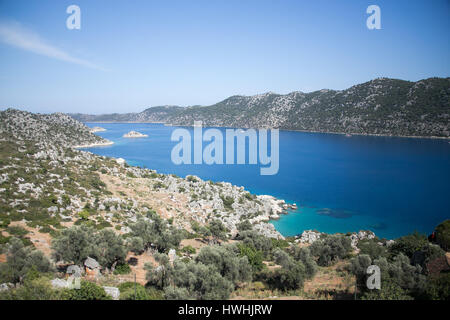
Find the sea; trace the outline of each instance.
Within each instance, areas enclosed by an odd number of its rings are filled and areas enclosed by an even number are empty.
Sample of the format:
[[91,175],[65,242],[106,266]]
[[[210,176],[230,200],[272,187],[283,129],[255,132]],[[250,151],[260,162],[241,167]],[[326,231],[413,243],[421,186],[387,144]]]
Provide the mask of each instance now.
[[[112,141],[113,145],[83,149],[99,155],[125,159],[128,164],[153,169],[160,173],[175,174],[182,177],[193,175],[216,182],[225,181],[243,187],[252,193],[271,195],[297,205],[298,210],[290,210],[278,220],[270,221],[282,235],[291,236],[300,234],[305,230],[315,230],[328,233],[344,233],[370,229],[380,238],[393,239],[416,231],[429,235],[439,223],[450,217],[450,140],[436,139],[331,134],[287,131],[279,131],[279,169],[276,175],[260,175],[262,164],[249,164],[248,157],[245,164],[174,164],[171,157],[172,150],[179,142],[171,140],[172,132],[180,127],[142,123],[85,123],[90,127],[99,126],[107,130],[96,134]],[[131,139],[121,137],[132,130],[148,135],[148,137]],[[182,127],[190,133],[192,149],[194,144],[193,127]],[[223,133],[224,138],[226,128],[215,128]],[[203,147],[209,144],[203,141]]]

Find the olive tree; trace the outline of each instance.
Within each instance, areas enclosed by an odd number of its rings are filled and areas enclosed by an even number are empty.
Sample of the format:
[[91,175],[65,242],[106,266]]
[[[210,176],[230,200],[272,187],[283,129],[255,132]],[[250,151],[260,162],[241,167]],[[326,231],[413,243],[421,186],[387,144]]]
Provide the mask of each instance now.
[[31,270],[43,273],[54,271],[54,267],[50,261],[41,251],[24,246],[23,242],[19,239],[11,237],[7,251],[7,259],[6,263],[0,265],[0,282],[22,282],[25,275]]
[[94,237],[94,229],[83,225],[81,226],[75,226],[62,230],[60,235],[52,241],[53,258],[57,261],[63,261],[80,265],[93,251]]

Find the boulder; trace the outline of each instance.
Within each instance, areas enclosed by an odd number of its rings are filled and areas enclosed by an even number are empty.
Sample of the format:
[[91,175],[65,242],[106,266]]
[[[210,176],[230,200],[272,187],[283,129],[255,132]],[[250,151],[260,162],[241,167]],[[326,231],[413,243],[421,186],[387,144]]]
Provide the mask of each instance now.
[[85,260],[84,265],[90,269],[92,269],[92,270],[100,268],[100,266],[98,262],[94,259],[90,257],[89,257]]
[[3,291],[9,290],[10,289],[14,287],[14,284],[10,283],[3,283],[1,284],[0,285],[0,292]]
[[305,243],[311,244],[320,239],[322,233],[310,230],[304,230],[302,234],[299,239],[296,240],[296,242]]

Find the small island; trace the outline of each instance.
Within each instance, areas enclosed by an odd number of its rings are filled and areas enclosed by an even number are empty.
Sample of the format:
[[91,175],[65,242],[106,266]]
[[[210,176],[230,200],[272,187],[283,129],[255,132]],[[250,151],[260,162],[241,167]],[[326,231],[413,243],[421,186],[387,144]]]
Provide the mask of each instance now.
[[131,131],[123,135],[124,138],[139,138],[148,137],[148,135],[144,134],[134,131]]
[[96,126],[90,129],[92,130],[89,130],[93,133],[98,132],[102,132],[106,131],[106,129],[101,127]]

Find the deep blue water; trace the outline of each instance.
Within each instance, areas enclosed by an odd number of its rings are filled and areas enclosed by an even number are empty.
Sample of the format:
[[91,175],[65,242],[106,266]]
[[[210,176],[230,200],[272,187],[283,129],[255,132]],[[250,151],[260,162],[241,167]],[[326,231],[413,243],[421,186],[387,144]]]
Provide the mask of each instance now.
[[[381,237],[394,238],[416,231],[429,234],[437,224],[450,217],[450,144],[448,140],[361,136],[346,137],[342,135],[280,131],[280,167],[277,175],[263,176],[259,175],[261,165],[176,165],[171,162],[171,150],[177,143],[170,140],[171,132],[177,127],[168,127],[161,124],[120,124],[88,123],[89,127],[100,126],[108,130],[96,134],[116,142],[111,146],[86,149],[100,155],[125,158],[130,165],[144,166],[162,173],[173,173],[183,177],[191,173],[207,180],[231,182],[257,194],[269,194],[299,205],[299,209],[272,222],[283,235],[296,235],[304,230],[313,229],[328,233],[356,231],[368,228]],[[121,136],[132,129],[147,134],[149,138],[127,139]],[[193,128],[185,128],[192,132]]]

